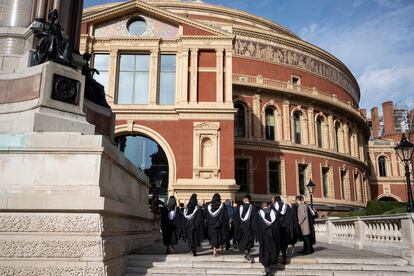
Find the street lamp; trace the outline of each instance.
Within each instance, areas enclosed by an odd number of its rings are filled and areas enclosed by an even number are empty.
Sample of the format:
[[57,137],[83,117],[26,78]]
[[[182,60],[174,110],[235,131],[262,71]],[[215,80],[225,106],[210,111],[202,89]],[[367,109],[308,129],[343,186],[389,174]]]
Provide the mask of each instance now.
[[312,180],[311,178],[306,186],[308,189],[310,195],[311,205],[312,210],[313,208],[313,194],[315,186],[314,182]]
[[414,210],[413,195],[411,186],[409,165],[412,159],[414,150],[414,144],[410,143],[407,139],[405,135],[406,134],[402,134],[402,138],[399,144],[394,148],[397,154],[403,163],[405,168],[405,172],[407,188],[408,204],[407,208],[407,212],[412,213],[414,213]]

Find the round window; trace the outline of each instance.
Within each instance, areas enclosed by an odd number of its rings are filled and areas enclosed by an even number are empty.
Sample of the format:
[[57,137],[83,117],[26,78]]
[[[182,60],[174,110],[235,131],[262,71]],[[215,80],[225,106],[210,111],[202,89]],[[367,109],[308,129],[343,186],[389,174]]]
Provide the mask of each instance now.
[[134,17],[128,20],[127,24],[127,28],[130,33],[134,35],[140,35],[146,31],[147,27],[146,20],[141,17],[137,17],[139,16],[135,17]]

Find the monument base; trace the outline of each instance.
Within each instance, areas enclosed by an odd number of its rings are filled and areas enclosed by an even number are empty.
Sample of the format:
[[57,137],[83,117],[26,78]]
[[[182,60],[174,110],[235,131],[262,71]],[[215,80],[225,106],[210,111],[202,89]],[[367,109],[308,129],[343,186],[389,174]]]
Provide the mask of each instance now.
[[53,132],[55,133],[0,134],[0,275],[122,275],[126,264],[128,254],[153,243],[160,238],[159,227],[148,207],[148,178],[117,150],[104,136]]

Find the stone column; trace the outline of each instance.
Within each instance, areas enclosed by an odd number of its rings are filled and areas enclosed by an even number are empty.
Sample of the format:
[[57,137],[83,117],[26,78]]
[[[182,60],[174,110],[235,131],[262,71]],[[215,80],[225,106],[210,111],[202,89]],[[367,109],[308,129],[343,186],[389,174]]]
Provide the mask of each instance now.
[[35,18],[39,18],[46,19],[47,17],[47,10],[48,0],[37,0],[36,10],[35,17]]
[[188,79],[189,71],[188,67],[189,63],[188,64],[189,54],[188,49],[184,49],[182,52],[181,71],[181,101],[187,103],[188,101]]
[[232,50],[230,49],[226,49],[225,54],[225,102],[230,103],[232,103],[232,93],[233,95],[232,86]]
[[315,108],[312,107],[308,108],[308,112],[307,117],[308,115],[308,120],[309,138],[309,144],[311,145],[315,145],[315,126],[314,113],[314,109]]
[[158,85],[158,72],[159,54],[159,50],[157,49],[153,49],[152,51],[151,49],[150,62],[150,76],[149,80],[150,84],[149,95],[149,104],[155,104],[157,103]]
[[352,149],[351,151],[352,143],[350,143],[353,138],[352,136],[350,140],[349,137],[349,135],[352,135],[349,132],[349,128],[347,123],[345,123],[343,124],[344,136],[344,153],[346,153],[352,155]]
[[356,245],[358,249],[362,249],[365,236],[365,231],[364,233],[365,228],[365,224],[358,216],[357,218],[354,222],[355,228],[355,245]]
[[191,75],[190,94],[190,101],[191,103],[195,103],[197,102],[197,98],[198,74],[198,49],[191,49]]
[[284,100],[286,101],[283,101],[282,109],[283,115],[283,137],[285,141],[290,141],[290,135],[291,137],[290,128],[290,113],[289,106],[290,104],[288,100]]
[[219,48],[221,49],[216,49],[216,102],[223,102],[224,81],[223,77],[223,63],[224,49]]
[[334,116],[330,115],[328,117],[328,125],[329,143],[329,149],[334,150],[335,150],[335,132],[333,122],[333,117]]
[[180,50],[178,50],[176,56],[177,61],[176,64],[176,68],[177,76],[181,76],[177,78],[176,85],[176,103],[180,103],[182,100],[182,89],[181,91],[182,83],[182,78],[181,74],[182,70],[182,51]]
[[109,71],[109,87],[107,93],[112,97],[107,100],[109,104],[113,103],[112,104],[116,102],[117,94],[117,83],[118,73],[117,75],[118,67],[118,50],[116,49],[112,49],[110,50]]

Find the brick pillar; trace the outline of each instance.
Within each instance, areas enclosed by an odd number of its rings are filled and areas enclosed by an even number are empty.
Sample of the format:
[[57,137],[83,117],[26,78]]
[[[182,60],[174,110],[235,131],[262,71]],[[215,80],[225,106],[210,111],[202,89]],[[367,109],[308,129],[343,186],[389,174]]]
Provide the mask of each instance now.
[[393,102],[391,101],[387,101],[382,104],[383,111],[384,129],[384,135],[386,135],[394,133],[395,130],[394,125],[394,113]]
[[372,131],[373,138],[378,138],[379,122],[378,113],[378,109],[377,107],[373,107],[371,110],[372,129]]

